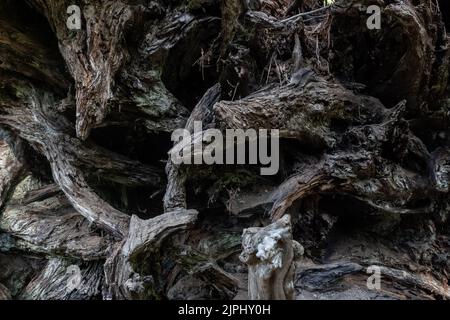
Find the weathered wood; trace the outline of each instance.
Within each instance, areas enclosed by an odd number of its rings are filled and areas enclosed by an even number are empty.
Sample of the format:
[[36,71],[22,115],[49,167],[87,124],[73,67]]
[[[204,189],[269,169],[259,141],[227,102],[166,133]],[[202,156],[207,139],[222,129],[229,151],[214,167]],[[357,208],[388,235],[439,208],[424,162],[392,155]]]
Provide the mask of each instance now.
[[331,126],[336,121],[356,125],[366,123],[384,115],[386,108],[378,101],[370,97],[358,96],[338,84],[327,81],[316,75],[310,78],[302,87],[292,84],[281,87],[274,87],[258,92],[238,101],[221,101],[214,106],[214,113],[219,126],[223,128],[247,129],[254,128],[278,128],[280,132],[280,137],[300,140],[303,143],[317,147],[333,147],[337,142]]
[[[409,109],[414,113],[425,111],[428,106],[433,109],[431,98],[435,101],[439,99],[447,88],[449,53],[448,38],[442,25],[441,15],[434,2],[427,5],[423,1],[417,8],[414,4],[397,1],[393,3],[380,2],[381,16],[385,17],[385,23],[380,35],[374,34],[368,29],[353,28],[353,25],[366,22],[367,17],[364,13],[368,4],[361,6],[354,2],[346,0],[341,5],[334,8],[330,35],[334,50],[339,53],[331,59],[331,68],[339,77],[369,85],[368,92],[381,100],[387,105],[398,103],[398,97],[407,100]],[[364,59],[359,62],[357,56],[360,51],[370,51],[377,52],[373,57],[375,63],[371,63]],[[346,47],[350,42],[359,43],[365,50],[350,50],[352,54],[343,53],[340,48]],[[394,37],[402,41],[390,41]],[[399,51],[398,45],[403,49]],[[367,35],[366,40],[361,40]]]
[[83,28],[76,31],[69,30],[66,25],[67,17],[67,9],[72,3],[68,1],[37,0],[31,2],[36,6],[46,15],[48,20],[57,36],[60,44],[60,49],[76,85],[77,121],[76,126],[77,136],[84,140],[88,137],[90,132],[93,127],[102,123],[108,110],[107,103],[113,97],[112,88],[115,74],[122,65],[126,62],[128,54],[124,46],[124,38],[127,28],[132,28],[133,22],[139,9],[122,2],[99,1],[95,3],[83,2]]
[[[56,50],[58,46],[49,39],[49,30],[42,28],[41,19],[31,19],[28,17],[24,18],[24,15],[33,13],[29,8],[24,7],[18,8],[18,5],[10,1],[5,1],[1,3],[0,12],[0,27],[2,31],[0,35],[0,54],[2,62],[1,66],[2,70],[12,72],[18,72],[35,81],[48,83],[58,93],[65,92],[66,88],[70,85],[70,81],[67,76],[63,71],[63,67],[64,61]],[[40,29],[40,32],[34,33],[33,30]],[[17,11],[22,11],[19,15]]]
[[[341,0],[326,8],[317,0],[266,0],[112,1],[2,0],[0,4],[0,252],[0,298],[47,299],[236,299],[241,297],[287,299],[448,299],[449,197],[449,97],[450,51],[448,6],[445,1],[375,1]],[[203,121],[203,129],[280,129],[279,174],[262,179],[253,165],[175,166],[166,155],[171,146],[170,135],[178,127],[193,131],[193,121]],[[366,269],[371,263],[381,267],[382,290],[368,290]],[[376,4],[381,8],[382,29],[367,29],[367,5]],[[74,4],[81,8],[81,29],[69,30],[67,6]],[[81,270],[81,290],[66,290],[72,279],[67,272],[77,267]],[[293,268],[297,268],[295,292],[291,284]],[[241,233],[244,229],[244,251],[240,262]],[[304,253],[302,261],[293,261]]]
[[[231,299],[235,297],[238,289],[242,286],[240,280],[219,266],[218,263],[221,257],[213,254],[206,254],[185,245],[180,248],[177,261],[181,264],[182,269],[192,276],[202,281],[206,284],[210,284],[210,286],[217,295],[224,299]],[[231,254],[227,250],[219,245],[216,249],[213,244],[208,249],[212,251],[217,250],[223,250],[226,252],[219,252],[226,257]]]
[[[446,287],[432,276],[418,273],[417,274],[380,265],[370,265],[375,271],[375,267],[381,277],[379,290],[371,290],[367,288],[367,275],[372,275],[366,272],[368,268],[356,263],[341,261],[336,262],[320,265],[304,265],[298,268],[295,277],[295,286],[300,292],[300,299],[310,299],[314,297],[315,292],[323,291],[327,292],[324,298],[336,300],[343,299],[375,299],[378,297],[384,299],[416,299],[431,300],[433,295],[448,299],[450,292]],[[409,286],[413,286],[417,288],[414,293],[404,289]]]
[[0,242],[1,245],[0,250],[0,281],[8,290],[12,298],[17,299],[18,297],[33,277],[37,275],[45,264],[45,261],[35,256],[23,255],[23,252],[18,251],[14,248],[6,247]]

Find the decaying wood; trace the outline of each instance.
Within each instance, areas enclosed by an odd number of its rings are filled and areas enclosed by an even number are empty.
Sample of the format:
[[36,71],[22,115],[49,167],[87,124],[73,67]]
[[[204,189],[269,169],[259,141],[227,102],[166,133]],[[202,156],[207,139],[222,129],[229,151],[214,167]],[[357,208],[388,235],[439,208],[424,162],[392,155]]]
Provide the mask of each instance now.
[[[176,233],[185,230],[194,224],[197,218],[197,211],[193,210],[179,210],[166,213],[149,220],[141,220],[137,216],[133,216],[130,223],[130,228],[127,239],[115,249],[115,251],[107,260],[105,266],[106,281],[105,288],[105,296],[109,299],[146,299],[159,297],[160,293],[158,287],[163,287],[159,279],[161,271],[156,271],[161,267],[157,265],[157,260],[163,250],[168,248],[164,246],[164,242]],[[152,259],[155,266],[150,262],[150,268],[140,264],[141,259]]]
[[9,291],[4,285],[0,284],[0,300],[9,300],[11,299],[11,295],[10,295]]
[[235,296],[236,292],[239,287],[239,280],[225,271],[216,264],[214,263],[207,263],[196,267],[191,271],[196,277],[202,280],[206,283],[211,283],[214,288],[224,295],[224,298],[230,299]]
[[[11,235],[16,239],[15,245],[25,251],[48,254],[53,254],[85,260],[98,260],[106,257],[108,247],[110,244],[107,240],[94,232],[86,219],[85,219],[76,211],[72,207],[63,194],[55,196],[51,196],[25,204],[19,203],[8,205],[0,218],[0,230]],[[33,199],[23,199],[25,203]]]
[[[182,208],[186,208],[186,194],[185,187],[186,173],[177,165],[175,165],[170,158],[166,166],[166,172],[168,179],[167,187],[164,199],[164,207],[166,211],[169,211]],[[192,133],[194,132],[194,123],[197,121],[202,122],[202,125],[206,125],[212,122],[212,107],[219,100],[221,91],[220,85],[217,84],[208,90],[193,110],[186,124],[185,129]]]
[[[212,284],[210,285],[220,297],[227,299],[232,299],[240,287],[242,287],[241,281],[236,277],[219,266],[218,261],[221,257],[210,253],[212,252],[204,253],[185,245],[181,247],[178,260],[183,269],[191,276],[201,281],[206,284]],[[218,244],[216,249],[212,243],[209,251],[213,251],[214,249],[221,250],[220,254],[223,255],[222,260],[232,253],[227,252],[227,246],[222,246]]]
[[67,16],[67,8],[71,5],[70,1],[38,1],[31,1],[36,6],[46,15],[60,42],[60,49],[76,85],[77,121],[76,126],[77,136],[83,139],[87,138],[92,127],[101,124],[107,114],[107,103],[112,97],[112,89],[114,76],[118,70],[127,59],[127,55],[124,45],[124,37],[127,27],[132,27],[132,21],[136,14],[136,9],[122,2],[101,1],[94,4],[86,1],[84,8],[84,18],[85,24],[81,30],[74,35],[66,26]]
[[14,248],[9,248],[12,250],[8,252],[8,248],[2,245],[2,253],[0,253],[0,283],[4,285],[8,290],[12,298],[16,299],[21,293],[32,279],[38,274],[45,264],[45,261],[43,261],[36,256],[24,256],[18,255]]
[[20,141],[16,140],[18,144],[15,145],[15,138],[6,132],[0,131],[2,137],[0,137],[0,185],[0,207],[2,207],[9,194],[25,172],[24,167],[25,165],[23,157],[23,147]]
[[249,269],[248,284],[249,298],[253,300],[268,300],[273,299],[277,300],[294,299],[294,293],[293,277],[294,267],[293,262],[294,256],[291,223],[291,219],[288,214],[274,223],[264,228],[250,228],[244,230],[243,239],[243,251],[240,256],[241,261],[247,264]]
[[331,147],[337,143],[331,129],[332,121],[339,121],[357,124],[364,124],[383,114],[385,109],[377,100],[370,97],[359,96],[337,84],[330,83],[313,74],[303,85],[290,84],[283,87],[274,87],[266,89],[238,101],[222,101],[214,106],[214,112],[220,126],[224,128],[240,128],[245,129],[254,128],[278,128],[280,132],[280,137],[300,140],[301,142],[319,147]]
[[[373,265],[372,268],[377,268],[384,279],[382,287],[378,290],[371,291],[367,289],[367,268],[355,263],[338,261],[333,263],[317,266],[301,266],[297,271],[295,286],[301,292],[300,299],[310,299],[316,291],[327,291],[325,298],[332,299],[340,293],[345,299],[372,299],[376,298],[389,299],[413,299],[419,296],[404,289],[410,285],[415,286],[422,296],[426,299],[432,299],[433,295],[441,296],[448,299],[449,293],[448,288],[431,276],[424,274],[414,274],[401,270]],[[393,285],[388,282],[396,283],[393,289],[386,287]],[[352,285],[356,285],[358,291],[351,288]]]
[[[52,258],[47,264],[40,274],[28,284],[21,296],[22,299],[33,300],[89,300],[98,298],[101,293],[101,285],[103,277],[101,264],[97,262],[81,265],[71,264],[70,261],[57,258]],[[73,274],[71,270],[78,270],[79,274]]]
[[[244,297],[260,299],[449,299],[448,280],[450,161],[450,86],[450,21],[447,1],[384,1],[337,0],[326,8],[320,0],[297,0],[76,1],[81,10],[81,29],[72,31],[67,26],[69,0],[1,0],[0,9],[0,299],[230,299]],[[261,177],[253,165],[175,165],[168,154],[175,147],[170,134],[181,127],[193,134],[195,121],[202,121],[204,133],[209,129],[280,129],[279,174]],[[378,31],[367,28],[367,5],[379,5],[383,25]],[[368,266],[378,266],[382,276],[381,291],[367,288]],[[204,139],[199,133],[187,147]]]

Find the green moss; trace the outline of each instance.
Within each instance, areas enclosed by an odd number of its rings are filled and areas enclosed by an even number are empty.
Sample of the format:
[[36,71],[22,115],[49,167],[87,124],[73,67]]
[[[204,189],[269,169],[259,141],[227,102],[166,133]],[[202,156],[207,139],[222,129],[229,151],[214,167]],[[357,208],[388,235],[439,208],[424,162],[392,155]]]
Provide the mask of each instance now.
[[187,6],[188,10],[193,11],[195,11],[201,9],[202,5],[204,0],[189,0],[187,4]]
[[186,168],[188,176],[195,177],[195,181],[193,180],[192,182],[204,180],[207,180],[210,186],[212,181],[212,187],[221,190],[227,190],[234,189],[247,186],[256,183],[259,177],[259,176],[249,170],[245,169],[241,167],[213,166],[206,166],[200,170],[194,166],[188,166]]

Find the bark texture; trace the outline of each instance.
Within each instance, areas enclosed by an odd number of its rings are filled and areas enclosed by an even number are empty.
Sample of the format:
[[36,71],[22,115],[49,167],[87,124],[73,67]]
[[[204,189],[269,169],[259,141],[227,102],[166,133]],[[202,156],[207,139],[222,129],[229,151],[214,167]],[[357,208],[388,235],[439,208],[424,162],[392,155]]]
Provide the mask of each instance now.
[[[450,155],[450,8],[447,0],[338,0],[325,8],[320,0],[119,0],[2,0],[0,4],[0,299],[448,299],[450,233],[449,229]],[[201,120],[204,134],[209,129],[278,129],[280,133],[280,171],[274,176],[261,176],[258,165],[176,165],[167,154],[173,149],[193,146],[201,140],[193,125]],[[380,7],[381,29],[367,28],[367,8],[372,5]],[[191,142],[173,143],[171,132],[183,127],[194,136]],[[366,285],[374,267],[382,274],[380,290]],[[72,4],[80,9],[80,29],[69,28],[68,19],[74,19]]]

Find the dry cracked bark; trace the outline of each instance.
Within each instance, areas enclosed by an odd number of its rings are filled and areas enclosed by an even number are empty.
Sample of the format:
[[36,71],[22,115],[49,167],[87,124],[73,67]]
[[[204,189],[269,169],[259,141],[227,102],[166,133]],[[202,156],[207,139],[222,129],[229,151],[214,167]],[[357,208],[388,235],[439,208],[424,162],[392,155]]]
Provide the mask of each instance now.
[[[231,299],[236,298],[319,299],[359,298],[364,299],[448,299],[448,249],[450,245],[448,226],[450,171],[449,137],[450,77],[449,7],[446,1],[337,0],[335,5],[324,8],[322,1],[242,0],[134,1],[75,1],[81,11],[81,30],[69,30],[67,24],[69,0],[4,0],[0,7],[0,299]],[[280,171],[276,176],[261,177],[254,165],[175,165],[167,155],[174,146],[170,136],[175,129],[185,128],[194,134],[194,121],[202,121],[205,129],[280,129]],[[368,290],[366,268],[371,265],[379,266],[384,279],[381,291]],[[366,8],[372,3],[381,7],[382,29],[368,30]],[[72,268],[81,271],[77,290],[70,290]],[[262,250],[272,243],[277,252],[263,257]]]
[[[101,295],[101,286],[103,277],[102,266],[100,262],[87,263],[80,265],[73,264],[70,260],[66,260],[59,258],[51,258],[43,269],[40,274],[31,281],[24,290],[21,295],[21,299],[36,300],[84,300],[93,299]],[[80,279],[72,279],[73,275],[70,272],[70,267],[77,266],[80,271]],[[72,288],[69,284],[74,280],[78,281]]]
[[[116,163],[109,158],[112,154],[108,152],[102,155],[102,150],[90,149],[86,146],[80,148],[80,142],[65,132],[64,123],[52,122],[51,115],[52,101],[50,97],[42,97],[43,100],[28,101],[29,106],[24,108],[15,102],[15,107],[11,104],[3,110],[7,113],[0,121],[16,132],[22,138],[30,143],[43,154],[50,162],[54,180],[60,187],[74,207],[91,222],[95,222],[119,236],[123,236],[126,232],[129,218],[111,206],[94,193],[87,183],[85,174],[80,168],[85,162],[93,168],[95,174],[111,168],[110,172],[126,168],[117,172],[119,177],[125,175],[131,178],[126,180],[132,181],[133,174],[138,182],[150,178],[153,184],[160,180],[156,176],[153,180],[149,175],[157,175],[152,170],[138,164],[134,165],[137,169],[136,173],[126,174],[133,171],[133,163],[119,157]],[[42,99],[36,94],[32,99]],[[77,158],[83,159],[77,162]]]
[[[167,242],[173,235],[187,229],[193,225],[196,221],[198,212],[194,210],[180,210],[166,213],[145,221],[133,216],[131,220],[128,238],[118,245],[114,252],[107,260],[105,264],[105,273],[106,277],[105,288],[105,296],[109,299],[147,299],[156,298],[161,295],[161,291],[160,287],[164,287],[160,278],[162,274],[161,266],[158,265],[158,260],[162,255],[162,250],[169,250],[169,246]],[[147,260],[146,264],[141,263]]]
[[0,300],[10,300],[11,298],[10,292],[9,291],[4,285],[0,284]]

